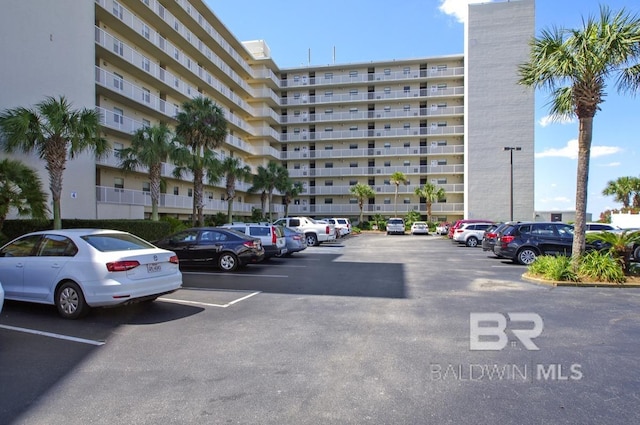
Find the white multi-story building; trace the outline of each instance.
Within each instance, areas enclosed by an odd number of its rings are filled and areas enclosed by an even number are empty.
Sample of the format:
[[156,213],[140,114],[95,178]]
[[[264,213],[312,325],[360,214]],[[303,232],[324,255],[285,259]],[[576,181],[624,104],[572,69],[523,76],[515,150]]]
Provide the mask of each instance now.
[[[0,53],[4,61],[0,71],[0,110],[20,106],[31,106],[49,96],[65,95],[76,108],[95,108],[101,112],[103,129],[113,149],[126,147],[135,129],[163,122],[173,125],[181,103],[200,94],[211,98],[224,109],[230,131],[218,155],[237,157],[254,171],[271,160],[286,166],[291,177],[303,183],[304,191],[289,207],[290,214],[317,216],[359,216],[359,205],[348,189],[357,182],[370,185],[377,194],[365,208],[365,214],[387,216],[417,211],[426,216],[426,205],[413,191],[428,181],[446,190],[446,200],[432,204],[433,220],[449,221],[460,217],[507,219],[513,206],[515,219],[530,219],[533,215],[533,133],[534,105],[533,92],[517,84],[517,65],[527,60],[528,42],[534,31],[534,0],[523,0],[470,6],[465,54],[374,62],[280,69],[272,59],[265,41],[240,42],[201,0],[55,0],[5,0],[0,17]],[[142,218],[150,213],[149,181],[145,173],[123,173],[114,155],[97,161],[87,154],[68,162],[63,181],[62,218]],[[173,165],[166,163],[162,173],[167,182],[159,213],[187,219],[192,210],[192,180],[172,178]],[[250,215],[252,208],[261,208],[259,194],[247,193],[251,181],[238,184],[239,199],[234,202],[234,215]],[[205,187],[205,215],[226,212],[222,181]],[[42,161],[34,156],[16,156],[40,171],[43,182],[49,181]],[[399,186],[397,205],[391,175],[398,171],[405,175],[409,184]],[[274,212],[283,214],[282,197],[275,196]],[[510,153],[513,157],[513,201],[510,189]],[[517,146],[522,150],[507,152],[503,148]]]

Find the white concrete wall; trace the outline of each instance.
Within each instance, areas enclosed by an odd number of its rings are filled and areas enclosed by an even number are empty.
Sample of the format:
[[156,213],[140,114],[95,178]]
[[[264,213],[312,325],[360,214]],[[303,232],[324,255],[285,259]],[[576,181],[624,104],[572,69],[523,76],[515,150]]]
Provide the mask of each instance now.
[[[75,109],[95,107],[94,70],[95,57],[94,40],[94,2],[85,0],[2,0],[0,7],[0,56],[2,63],[0,67],[0,110],[21,106],[31,107],[48,96],[56,97],[63,95],[70,101]],[[68,162],[64,175],[61,208],[62,218],[96,218],[95,180],[95,163],[90,155],[82,155]],[[44,162],[35,155],[16,155],[16,157],[39,171],[45,192],[50,193],[48,174],[44,168]],[[0,158],[8,156],[1,150]]]
[[504,151],[504,146],[517,146],[523,149],[513,153],[514,187],[514,220],[532,220],[534,215],[534,93],[531,89],[518,85],[518,65],[527,61],[529,50],[528,42],[534,35],[535,6],[533,0],[516,0],[512,1],[470,5],[468,23],[465,30],[465,218],[486,218],[496,220],[510,219],[510,156],[508,151]]

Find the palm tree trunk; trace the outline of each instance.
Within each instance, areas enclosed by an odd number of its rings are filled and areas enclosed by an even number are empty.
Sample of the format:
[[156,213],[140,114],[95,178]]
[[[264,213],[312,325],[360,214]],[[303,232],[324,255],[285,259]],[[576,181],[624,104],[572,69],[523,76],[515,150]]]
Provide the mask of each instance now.
[[203,214],[203,177],[204,173],[202,169],[197,169],[199,170],[194,170],[194,204],[196,212],[194,219],[194,226],[202,226],[204,221]]
[[398,217],[397,209],[397,205],[398,187],[399,186],[397,183],[396,185],[394,199],[394,217]]
[[426,202],[427,212],[427,221],[430,222],[431,222],[432,208],[432,203],[428,201]]
[[55,230],[62,229],[61,216],[61,197],[63,176],[63,172],[65,168],[65,158],[47,158],[47,167],[49,171],[50,179],[50,190],[52,195],[53,211],[53,229]]
[[149,169],[150,183],[150,191],[152,206],[151,221],[159,221],[158,212],[158,206],[160,195],[161,168],[161,164],[157,163],[152,165]]
[[572,250],[572,262],[574,267],[577,266],[579,257],[585,252],[585,236],[586,218],[588,177],[590,157],[590,150],[592,139],[593,121],[593,117],[585,117],[579,119],[579,139],[578,144],[579,148],[578,155],[577,171],[576,192],[576,214],[574,228],[574,234]]

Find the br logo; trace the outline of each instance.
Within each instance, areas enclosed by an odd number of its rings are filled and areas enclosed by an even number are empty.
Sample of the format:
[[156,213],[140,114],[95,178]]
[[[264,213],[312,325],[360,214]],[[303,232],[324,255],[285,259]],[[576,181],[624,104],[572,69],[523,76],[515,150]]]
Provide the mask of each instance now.
[[[507,327],[512,334],[517,338],[527,350],[540,350],[532,340],[537,337],[542,333],[544,327],[542,318],[537,313],[470,313],[470,350],[493,351],[498,351],[503,349],[508,345]],[[529,323],[534,326],[519,325],[514,328],[514,323]],[[509,328],[508,326],[507,317],[509,320]]]

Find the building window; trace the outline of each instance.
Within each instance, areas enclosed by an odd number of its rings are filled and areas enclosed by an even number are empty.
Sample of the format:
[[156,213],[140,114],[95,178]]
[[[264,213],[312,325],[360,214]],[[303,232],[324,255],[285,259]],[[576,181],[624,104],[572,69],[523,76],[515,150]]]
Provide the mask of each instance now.
[[385,106],[384,108],[384,112],[387,113],[391,111],[391,107],[389,106]]
[[404,105],[403,109],[405,110],[403,111],[408,111],[412,108],[411,107],[410,105]]
[[447,84],[445,83],[440,83],[442,84],[438,84],[437,87],[440,90],[446,89],[447,88]]
[[350,164],[350,168],[356,168],[358,167],[358,163],[356,162],[351,162]]
[[333,73],[329,72],[328,72],[324,74],[324,79],[327,80],[332,80],[333,76]]
[[352,113],[356,113],[358,112],[358,108],[350,108],[349,112]]
[[404,92],[405,94],[410,92],[410,86],[404,86]]
[[329,162],[325,163],[325,168],[333,168],[333,164],[332,162]]
[[391,166],[391,162],[389,161],[385,161],[384,164],[385,167],[389,167]]
[[146,88],[143,87],[142,90],[142,98],[143,102],[148,103],[150,103],[150,90]]
[[333,93],[332,91],[325,91],[325,97],[332,97]]
[[408,160],[404,160],[403,165],[406,166],[410,166],[410,161]]
[[294,99],[300,99],[300,93],[296,92],[295,94],[294,92]]
[[299,163],[295,163],[294,165],[294,169],[297,170],[298,170],[302,167],[301,166]]
[[325,198],[324,201],[325,204],[333,204],[333,199],[331,198]]
[[358,199],[356,198],[350,198],[349,200],[349,204],[358,204]]
[[113,150],[115,151],[119,151],[123,149],[124,147],[123,143],[115,142],[113,144]]
[[113,1],[113,8],[112,10],[114,15],[120,19],[121,21],[123,18],[123,8],[117,1]]
[[384,127],[385,130],[389,130],[391,129],[391,125],[389,124],[385,124]]
[[152,125],[151,124],[149,120],[143,118],[142,121],[142,123],[143,127],[148,128]]
[[404,75],[406,75],[410,74],[410,67],[404,67],[403,70]]
[[384,144],[384,148],[390,148],[391,146],[392,145],[388,142],[385,142]]
[[331,127],[327,127],[323,130],[326,132],[332,132],[333,130],[333,128]]
[[406,204],[410,204],[410,199],[408,198],[404,198],[403,203]]
[[298,110],[294,111],[294,116],[298,117],[299,115],[300,117],[300,112],[301,111]]
[[447,126],[447,122],[442,121],[437,123],[437,127],[445,127]]
[[122,91],[123,89],[124,81],[123,76],[118,74],[114,72],[113,75],[113,84],[115,89]]
[[404,142],[403,147],[405,148],[409,148],[410,146],[410,142]]
[[384,204],[387,205],[391,204],[391,199],[389,198],[385,198],[383,201]]
[[351,89],[350,91],[350,95],[353,96],[357,95],[358,94],[358,90],[356,89]]
[[294,82],[297,83],[299,82],[300,78],[300,76],[299,75],[295,75],[294,78]]
[[173,194],[177,196],[179,195],[179,188],[178,186],[174,186],[173,189]]
[[150,59],[146,57],[143,56],[141,61],[141,65],[142,69],[148,72],[150,72]]
[[333,186],[333,180],[326,180],[324,185],[327,186]]
[[325,111],[325,115],[326,114],[328,115],[333,114],[333,109],[326,109]]
[[358,71],[350,71],[349,73],[349,77],[352,78],[354,78],[358,76]]
[[119,54],[117,55],[123,56],[124,44],[119,40],[115,38],[114,37],[114,42],[113,49],[114,53]]
[[180,59],[180,51],[176,48],[174,48],[174,58],[179,61]]
[[326,150],[333,150],[333,146],[331,145],[327,145],[323,148]]
[[142,191],[145,192],[150,192],[150,182],[143,182],[142,185]]
[[385,87],[384,90],[384,94],[386,95],[390,95],[391,91],[391,88],[389,87]]
[[122,178],[117,177],[115,178],[114,179],[114,188],[119,189],[123,189],[124,187],[124,179]]
[[384,71],[384,75],[388,76],[391,75],[391,69],[389,68],[385,68]]
[[299,134],[300,132],[300,128],[294,128],[293,132],[295,133],[293,134]]
[[150,29],[148,25],[144,24],[142,24],[141,32],[142,36],[148,39],[150,39]]
[[113,111],[114,123],[117,124],[121,125],[123,124],[123,120],[124,112],[122,109],[115,107],[114,106]]
[[354,143],[353,143],[349,145],[349,149],[357,149],[358,147],[358,145]]
[[194,189],[190,188],[188,190],[187,196],[189,197],[193,197],[193,190]]
[[356,180],[350,180],[349,183],[350,186],[353,186],[357,184],[359,182]]
[[350,131],[356,131],[358,130],[358,126],[356,125],[354,126],[350,126]]
[[410,123],[404,123],[403,126],[404,129],[410,129]]

